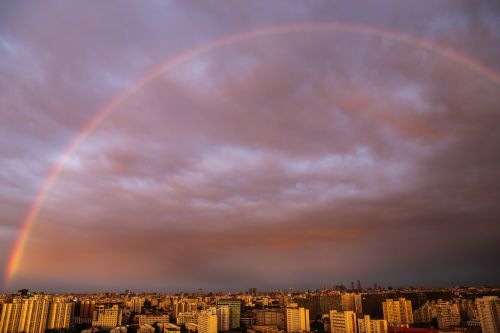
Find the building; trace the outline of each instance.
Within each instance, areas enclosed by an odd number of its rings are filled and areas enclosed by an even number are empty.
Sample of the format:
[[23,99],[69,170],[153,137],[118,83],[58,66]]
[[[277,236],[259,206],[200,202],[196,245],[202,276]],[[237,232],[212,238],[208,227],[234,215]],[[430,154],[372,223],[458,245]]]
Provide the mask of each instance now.
[[177,325],[181,325],[196,324],[197,322],[197,314],[194,310],[193,312],[183,312],[178,314],[176,320]]
[[198,315],[197,319],[198,323],[198,333],[217,333],[218,331],[218,322],[217,318],[216,309],[214,308],[215,309],[204,310],[199,312]]
[[228,306],[229,310],[229,329],[235,329],[240,327],[241,305],[242,304],[240,299],[221,299],[217,301],[217,308],[223,307],[224,306]]
[[137,321],[139,326],[145,325],[164,324],[168,324],[169,322],[169,315],[167,314],[151,314],[147,313],[149,314],[144,314],[136,315],[135,318]]
[[461,321],[460,312],[458,304],[445,301],[439,300],[436,305],[437,320],[438,324],[438,328],[442,330],[448,330],[455,326],[460,325]]
[[309,310],[301,307],[294,306],[290,306],[286,310],[286,332],[299,332],[310,331]]
[[101,305],[96,306],[93,314],[92,325],[94,327],[98,327],[104,329],[109,329],[114,328],[121,325],[122,317],[122,311],[117,304],[111,306]]
[[135,296],[131,298],[130,303],[130,310],[135,313],[140,313],[142,312],[142,308],[144,304],[145,299],[142,297]]
[[47,329],[58,329],[69,328],[72,324],[73,315],[74,311],[74,303],[62,298],[60,299],[55,299],[50,305],[48,316],[47,325]]
[[280,330],[284,330],[286,326],[285,313],[282,309],[263,309],[261,310],[254,310],[255,316],[255,321],[257,326],[274,326]]
[[497,296],[484,296],[484,297],[475,299],[476,304],[478,313],[479,321],[480,319],[482,333],[496,333],[500,332],[500,298]]
[[12,303],[4,303],[2,306],[2,310],[0,316],[0,333],[17,333],[19,330],[19,324],[21,313],[22,305],[22,301],[14,299]]
[[184,299],[180,301],[174,301],[173,308],[173,312],[172,314],[175,319],[179,314],[180,313],[189,312],[193,312],[197,311],[198,307],[198,300],[196,299]]
[[75,302],[73,323],[77,324],[91,324],[94,310],[96,305],[96,301],[91,299],[83,299],[85,300],[80,300],[76,302]]
[[408,325],[413,323],[413,313],[412,308],[411,301],[404,298],[399,298],[398,300],[388,299],[384,302],[382,304],[384,319],[387,320],[387,323],[392,326],[397,326]]
[[352,311],[356,313],[359,317],[362,313],[362,299],[361,294],[349,293],[345,293],[343,294],[342,295],[342,310],[345,311]]
[[437,312],[435,308],[434,303],[427,302],[418,309],[414,311],[413,312],[414,318],[414,322],[417,323],[431,323],[433,319],[437,317]]
[[363,318],[359,318],[358,321],[358,333],[388,333],[388,325],[386,320],[375,320],[371,319],[369,315],[365,315]]
[[0,316],[0,333],[16,333],[20,332],[29,333],[44,333],[47,326],[47,321],[50,303],[50,298],[42,294],[37,294],[27,297],[24,295],[15,297],[12,303],[7,303],[3,304]]
[[331,333],[357,333],[356,324],[356,315],[353,311],[349,311],[339,312],[333,309],[330,313],[330,323]]
[[162,333],[179,333],[181,332],[181,328],[178,326],[171,323],[164,323],[162,324],[158,324],[158,327]]
[[218,331],[226,331],[230,330],[230,309],[228,305],[220,305],[217,309],[216,311],[218,320]]

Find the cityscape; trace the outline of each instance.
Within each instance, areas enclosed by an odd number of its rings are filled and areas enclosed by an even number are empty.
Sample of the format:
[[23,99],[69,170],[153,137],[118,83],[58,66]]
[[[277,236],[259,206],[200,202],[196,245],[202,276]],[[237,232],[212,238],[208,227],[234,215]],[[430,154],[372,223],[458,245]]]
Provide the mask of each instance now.
[[416,333],[457,332],[477,332],[494,333],[500,331],[500,288],[485,287],[421,288],[383,288],[375,283],[373,287],[364,289],[358,279],[356,285],[352,281],[349,289],[343,285],[335,285],[328,289],[308,291],[278,290],[265,293],[253,287],[241,293],[205,292],[201,289],[191,293],[164,294],[160,293],[107,292],[91,294],[45,294],[41,292],[30,292],[26,289],[19,290],[16,294],[1,296],[0,333],[54,333],[58,332],[67,333],[75,332],[88,333],[178,333],[182,332],[215,333],[219,332],[274,333],[330,332],[335,333],[383,333],[412,332]]
[[0,0],[0,333],[500,333],[500,0]]

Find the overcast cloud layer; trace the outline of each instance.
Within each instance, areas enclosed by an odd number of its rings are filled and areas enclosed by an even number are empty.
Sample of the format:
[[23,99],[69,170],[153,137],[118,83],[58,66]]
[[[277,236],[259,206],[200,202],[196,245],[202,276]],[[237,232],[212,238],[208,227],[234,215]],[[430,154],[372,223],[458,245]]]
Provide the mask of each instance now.
[[[359,279],[366,284],[444,286],[456,284],[493,284],[499,282],[498,254],[500,250],[500,83],[419,46],[403,44],[378,36],[322,31],[270,35],[217,48],[160,75],[127,100],[92,133],[71,158],[48,196],[29,238],[12,290],[23,287],[52,291],[122,289],[150,290],[239,289],[247,288],[316,287]],[[360,24],[417,36],[456,50],[496,71],[500,71],[500,5],[494,1],[451,1],[312,1],[167,1],[4,2],[0,3],[0,280],[5,278],[7,262],[25,216],[45,178],[68,145],[108,101],[151,68],[180,53],[223,36],[276,25],[314,21]]]

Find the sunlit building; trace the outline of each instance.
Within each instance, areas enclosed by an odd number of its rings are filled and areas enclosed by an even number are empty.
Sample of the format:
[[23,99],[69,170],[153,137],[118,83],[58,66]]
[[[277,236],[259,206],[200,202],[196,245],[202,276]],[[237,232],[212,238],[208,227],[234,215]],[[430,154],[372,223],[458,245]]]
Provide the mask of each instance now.
[[22,305],[22,301],[14,299],[13,303],[3,303],[0,316],[0,333],[17,333],[19,329],[19,324],[21,313]]
[[388,325],[386,320],[372,319],[371,319],[369,315],[365,315],[364,317],[357,320],[358,324],[358,333],[388,333]]
[[72,321],[73,314],[74,308],[74,303],[66,300],[67,299],[55,299],[50,306],[49,311],[47,325],[47,329],[57,329],[70,328]]
[[135,296],[131,298],[130,303],[130,310],[135,313],[140,313],[142,312],[142,308],[144,304],[145,299],[142,297]]
[[341,295],[342,299],[342,310],[345,311],[352,311],[356,313],[359,317],[362,313],[362,299],[361,294],[351,293],[345,293]]
[[217,308],[219,308],[223,306],[228,306],[229,308],[229,329],[235,329],[240,327],[240,323],[241,309],[242,301],[239,299],[221,299],[217,301]]
[[228,331],[230,328],[230,309],[228,305],[221,305],[219,306],[218,306],[216,311],[218,323],[218,331]]
[[122,316],[122,311],[118,305],[107,306],[103,305],[97,305],[94,311],[92,322],[92,327],[98,327],[104,329],[108,329],[116,327],[121,326]]
[[413,323],[413,313],[412,308],[411,301],[404,298],[397,299],[399,300],[388,299],[384,302],[382,304],[384,319],[387,320],[388,324],[394,326],[408,325]]
[[293,306],[292,307],[290,303],[286,310],[286,322],[287,332],[299,332],[310,331],[309,310],[301,307]]
[[256,318],[256,325],[261,326],[276,326],[276,328],[281,330],[285,329],[285,312],[281,309],[263,309],[261,310],[254,310]]
[[205,310],[199,312],[198,315],[197,322],[198,320],[198,333],[217,333],[218,331],[218,322],[217,317],[216,310],[214,307],[213,309]]
[[144,314],[136,315],[135,318],[137,321],[139,326],[149,324],[147,325],[161,324],[165,324],[169,323],[169,315],[167,314],[152,314],[147,313],[149,314]]
[[476,303],[478,312],[478,316],[481,324],[481,329],[483,333],[496,333],[500,332],[500,299],[496,296],[487,296],[476,299]]
[[333,309],[330,313],[330,323],[331,333],[356,333],[356,316],[355,312],[351,311],[347,311],[339,312]]
[[436,308],[437,316],[438,328],[442,330],[448,330],[455,326],[460,325],[461,321],[460,312],[458,304],[439,300],[437,303]]

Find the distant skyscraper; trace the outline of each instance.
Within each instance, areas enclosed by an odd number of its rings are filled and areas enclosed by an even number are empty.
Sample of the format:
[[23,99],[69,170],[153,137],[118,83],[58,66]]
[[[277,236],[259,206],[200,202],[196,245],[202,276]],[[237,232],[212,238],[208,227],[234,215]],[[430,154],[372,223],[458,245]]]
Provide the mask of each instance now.
[[286,320],[287,332],[297,332],[310,331],[309,310],[301,307],[300,308],[295,306],[291,306],[286,309]]
[[476,299],[476,303],[480,322],[481,322],[481,328],[483,333],[496,333],[500,332],[500,299],[496,296],[487,296]]
[[361,283],[360,280],[357,280],[357,291],[361,291],[362,289]]
[[413,323],[413,314],[411,302],[410,300],[406,300],[403,298],[396,300],[388,299],[382,303],[384,318],[388,323],[390,325],[396,326],[401,325],[405,325]]
[[333,309],[330,313],[330,321],[331,333],[356,333],[356,315],[353,311],[349,311],[339,312]]
[[221,299],[217,301],[217,308],[227,305],[229,307],[230,317],[229,324],[229,328],[232,329],[239,328],[240,326],[241,304],[241,300],[239,299]]

